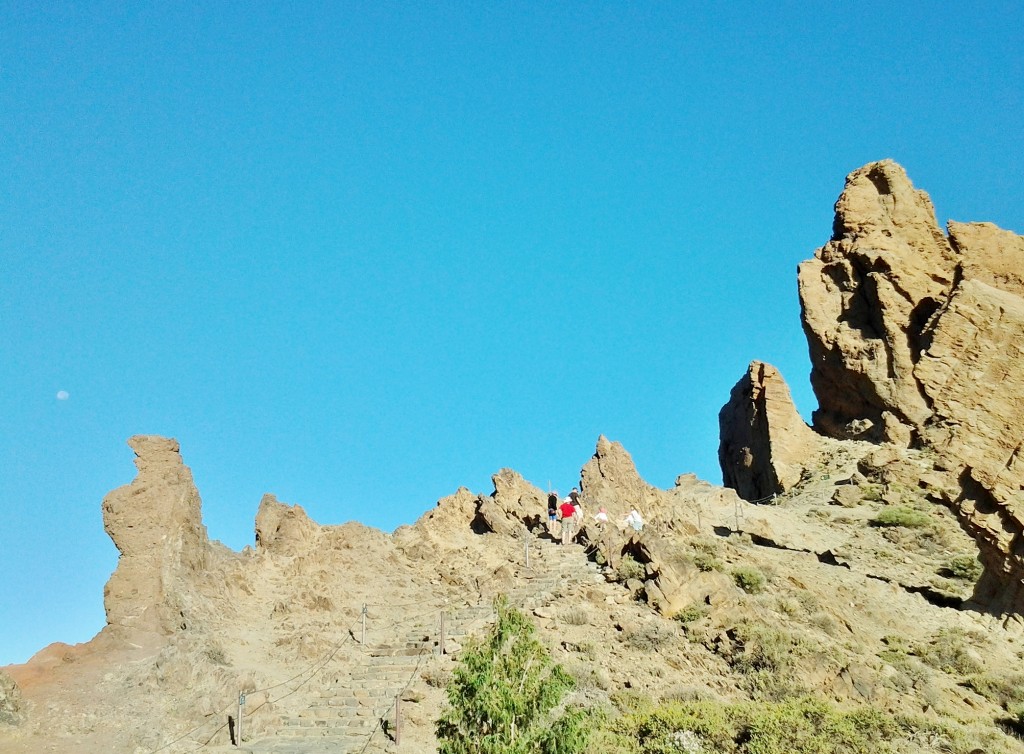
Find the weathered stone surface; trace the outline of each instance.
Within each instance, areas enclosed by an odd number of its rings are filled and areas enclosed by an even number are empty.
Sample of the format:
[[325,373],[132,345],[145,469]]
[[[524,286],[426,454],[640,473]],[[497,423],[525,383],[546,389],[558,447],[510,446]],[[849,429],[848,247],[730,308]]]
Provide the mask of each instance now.
[[15,682],[7,673],[0,669],[0,725],[14,726],[20,724],[24,718],[24,702],[20,690]]
[[756,500],[787,491],[798,483],[804,470],[813,464],[822,444],[822,438],[803,422],[793,403],[788,387],[776,368],[763,362],[754,361],[732,391],[729,402],[719,412],[720,437],[719,456],[725,486],[735,489],[743,499]]
[[809,341],[812,365],[811,382],[820,403],[814,417],[815,427],[834,437],[905,441],[909,433],[896,427],[919,428],[931,413],[912,372],[921,349],[920,336],[923,326],[940,305],[953,285],[957,261],[954,251],[937,224],[931,202],[925,193],[914,189],[903,168],[888,160],[868,165],[850,174],[837,204],[832,240],[815,252],[815,258],[800,265],[798,276],[803,325]]
[[286,552],[300,551],[310,547],[317,535],[320,527],[308,517],[303,508],[297,505],[291,506],[279,502],[275,496],[268,493],[262,498],[255,520],[255,534],[257,549],[264,550]]
[[[829,435],[927,447],[936,452],[935,471],[944,473],[946,481],[932,485],[957,511],[963,526],[977,537],[987,571],[976,598],[998,610],[1024,610],[1019,594],[1024,570],[1024,555],[1020,543],[1024,528],[1024,398],[1024,238],[988,223],[948,223],[948,239],[939,230],[928,196],[914,189],[902,168],[889,161],[870,164],[851,174],[837,204],[833,239],[800,267],[799,279],[803,319],[812,357],[812,383],[819,401],[814,427]],[[874,460],[867,465],[882,482],[914,483],[922,470]]]
[[129,484],[108,493],[102,504],[105,529],[120,553],[117,568],[106,585],[104,599],[108,625],[168,633],[181,629],[188,623],[188,593],[194,578],[206,569],[209,555],[209,541],[201,516],[201,502],[190,471],[182,462],[177,441],[154,436],[134,436],[127,442],[136,454],[137,477]]

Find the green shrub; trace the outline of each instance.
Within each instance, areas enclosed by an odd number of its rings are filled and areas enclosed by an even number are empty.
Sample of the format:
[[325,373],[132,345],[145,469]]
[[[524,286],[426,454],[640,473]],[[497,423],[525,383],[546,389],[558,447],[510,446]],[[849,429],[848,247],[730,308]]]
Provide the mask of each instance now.
[[946,567],[953,577],[959,579],[970,582],[977,582],[982,574],[982,566],[976,556],[965,555],[955,557],[946,563]]
[[636,560],[631,554],[627,554],[622,557],[616,570],[616,574],[619,581],[626,581],[632,579],[643,580],[646,575],[646,569],[644,565]]
[[824,701],[804,697],[773,704],[738,703],[732,704],[711,701],[673,702],[623,716],[609,725],[620,741],[631,740],[636,742],[635,752],[642,754],[687,754],[691,752],[710,754],[864,754],[870,752],[897,752],[905,729],[903,722],[872,708],[861,708],[847,713]]
[[708,610],[705,606],[698,604],[692,604],[676,613],[673,617],[675,620],[683,624],[687,624],[699,620],[707,615]]
[[713,555],[704,552],[700,552],[693,556],[693,564],[702,572],[718,571],[722,571],[724,568],[723,564]]
[[982,696],[1008,710],[1017,705],[1024,705],[1024,673],[1014,672],[1003,674],[980,674],[968,678],[964,684]]
[[956,676],[968,676],[981,674],[985,670],[966,644],[966,637],[963,632],[954,630],[945,630],[939,632],[929,644],[915,646],[915,653],[923,662],[931,667]]
[[896,506],[882,511],[877,517],[872,520],[872,524],[879,527],[889,527],[922,528],[930,526],[932,522],[930,517],[926,513],[906,507]]
[[574,679],[559,665],[554,662],[546,648],[535,636],[536,629],[526,616],[500,599],[494,603],[498,618],[489,633],[480,640],[471,641],[463,652],[447,687],[447,704],[435,727],[439,754],[526,754],[530,752],[558,752],[562,754],[574,754],[584,751],[593,722],[590,711],[577,705],[561,706],[562,698],[574,688]]
[[737,626],[734,631],[735,645],[725,658],[734,670],[743,676],[742,685],[756,698],[777,701],[805,693],[798,665],[799,660],[809,654],[812,648],[806,640],[788,631],[766,624],[747,622]]
[[746,566],[740,566],[732,571],[732,576],[735,584],[749,594],[756,594],[763,591],[766,583],[766,579],[763,573],[759,570],[755,568]]

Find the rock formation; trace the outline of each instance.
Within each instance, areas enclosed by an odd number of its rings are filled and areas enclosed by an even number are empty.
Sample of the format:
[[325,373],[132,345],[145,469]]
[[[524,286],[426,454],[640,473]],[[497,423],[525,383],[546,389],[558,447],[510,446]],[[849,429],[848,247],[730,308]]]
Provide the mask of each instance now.
[[800,480],[804,470],[814,463],[824,440],[803,421],[793,403],[788,387],[775,367],[755,360],[732,390],[729,402],[723,407],[719,415],[720,433],[719,458],[725,486],[736,490],[746,500],[762,499],[792,489]]
[[[906,448],[926,448],[937,457],[929,481],[932,497],[956,510],[963,526],[977,538],[987,575],[978,588],[977,599],[995,610],[1024,611],[1024,460],[1024,305],[1024,238],[988,223],[949,223],[947,235],[939,228],[929,196],[913,187],[902,167],[887,159],[852,172],[837,203],[832,239],[798,270],[803,327],[808,338],[812,365],[811,382],[819,402],[813,426],[822,435],[841,440],[861,439]],[[721,460],[725,482],[749,499],[785,485],[784,477],[808,459],[806,428],[784,417],[773,422],[760,403],[766,391],[750,373],[738,385],[722,414]],[[910,476],[901,483],[918,484]]]
[[153,436],[133,436],[128,442],[136,454],[135,463],[139,473],[131,483],[108,494],[102,504],[105,529],[120,553],[117,569],[108,582],[104,594],[104,603],[110,627],[166,633],[182,630],[189,623],[196,581],[209,567],[210,545],[201,515],[201,502],[190,471],[182,462],[177,441]]

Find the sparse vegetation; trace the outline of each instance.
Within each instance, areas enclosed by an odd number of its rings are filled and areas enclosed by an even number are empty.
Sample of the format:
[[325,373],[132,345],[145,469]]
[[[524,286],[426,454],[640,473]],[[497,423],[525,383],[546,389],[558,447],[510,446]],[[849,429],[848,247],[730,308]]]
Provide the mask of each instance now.
[[982,574],[982,566],[976,556],[968,555],[954,557],[946,563],[946,568],[952,576],[954,578],[969,582],[977,582]]
[[756,568],[748,566],[741,566],[734,569],[731,574],[736,585],[749,594],[758,594],[764,590],[766,583],[765,575],[761,571]]
[[[747,703],[731,704],[713,701],[673,702],[647,707],[624,715],[611,724],[606,746],[600,752],[627,752],[637,754],[844,754],[892,753],[910,751],[966,751],[964,736],[950,726],[909,718],[898,718],[870,707],[842,710],[827,702],[805,696],[776,703]],[[592,747],[589,752],[600,754]]]
[[732,668],[742,675],[744,687],[757,698],[775,701],[805,693],[798,669],[799,660],[810,653],[812,648],[805,639],[796,634],[767,624],[747,622],[739,625],[734,629],[735,644],[726,658]]
[[928,514],[914,509],[902,506],[895,506],[884,510],[872,520],[872,524],[879,527],[900,527],[916,529],[927,527],[931,524],[931,519]]
[[916,646],[914,652],[925,664],[948,674],[962,677],[976,675],[983,672],[984,668],[977,654],[966,645],[967,633],[955,630],[945,630],[939,632],[930,643]]
[[631,579],[643,580],[646,575],[646,570],[644,565],[640,563],[630,554],[626,554],[621,559],[616,571],[617,580],[624,582]]
[[683,624],[687,624],[698,620],[706,616],[708,611],[705,606],[698,604],[692,604],[681,610],[673,616],[675,620]]
[[1000,674],[978,674],[967,679],[965,685],[987,699],[1010,711],[1018,707],[1024,712],[1024,673],[1018,672]]
[[713,555],[703,552],[699,552],[693,556],[693,563],[701,572],[720,571],[724,570],[724,566],[720,560]]
[[659,620],[647,623],[626,633],[625,641],[631,648],[647,652],[654,651],[667,646],[678,636],[678,630],[673,630]]
[[590,617],[589,613],[584,607],[578,606],[572,606],[562,611],[560,615],[560,620],[567,625],[578,626],[587,625],[590,621]]

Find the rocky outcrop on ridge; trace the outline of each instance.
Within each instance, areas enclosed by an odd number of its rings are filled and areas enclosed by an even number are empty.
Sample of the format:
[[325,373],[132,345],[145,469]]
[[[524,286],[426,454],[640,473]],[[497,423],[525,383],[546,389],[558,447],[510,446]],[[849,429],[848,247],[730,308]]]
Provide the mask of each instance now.
[[108,494],[102,504],[105,529],[120,553],[117,569],[106,585],[104,600],[108,625],[117,628],[167,633],[183,630],[190,622],[197,582],[210,567],[211,547],[200,514],[201,501],[190,471],[182,462],[177,441],[153,436],[134,436],[127,442],[135,452],[138,475],[131,483]]
[[[167,508],[195,490],[172,439],[132,438],[140,473],[133,484],[116,491],[107,530],[125,549],[113,580],[135,575],[150,589],[112,603],[112,621],[124,614],[122,603],[151,616],[169,605],[184,608],[184,624],[144,632],[112,622],[92,642],[76,647],[53,645],[10,673],[18,685],[4,692],[24,721],[0,730],[0,750],[17,754],[44,750],[166,752],[247,750],[262,753],[391,750],[382,724],[397,693],[403,700],[402,746],[412,751],[435,751],[434,728],[454,659],[468,634],[485,626],[493,596],[507,595],[529,613],[549,651],[580,681],[576,702],[610,709],[619,691],[661,700],[685,695],[724,701],[763,700],[766,694],[814,694],[852,704],[870,703],[902,716],[929,706],[985,733],[993,704],[974,693],[971,717],[962,716],[965,679],[881,655],[892,635],[904,637],[922,652],[953,630],[985,646],[971,667],[999,679],[1019,650],[1012,636],[977,612],[948,609],[970,596],[966,583],[941,575],[950,557],[969,558],[974,545],[949,513],[937,515],[925,534],[906,535],[871,524],[896,493],[902,503],[924,506],[924,492],[897,488],[895,482],[933,462],[925,452],[851,443],[824,449],[815,468],[771,506],[753,505],[729,490],[684,474],[667,490],[646,483],[623,445],[603,437],[580,473],[586,524],[576,544],[562,546],[545,530],[546,493],[508,468],[495,473],[490,495],[461,489],[391,535],[354,523],[328,527],[312,521],[301,508],[264,495],[256,515],[256,545],[235,553],[204,538],[198,496],[168,517]],[[763,639],[792,647],[765,692],[749,670]],[[135,557],[133,527],[164,520],[172,542],[148,561]],[[229,746],[239,690],[247,695],[242,747]],[[641,533],[616,524],[632,506],[641,510],[647,522]],[[859,475],[859,493],[835,505],[835,492]],[[447,655],[438,655],[440,615],[448,616]],[[591,516],[603,505],[613,521],[600,528]],[[162,573],[159,582],[140,578],[144,562]],[[122,507],[131,490],[131,517]]]
[[[936,456],[927,478],[905,478],[901,483],[928,486],[932,499],[952,507],[978,542],[987,577],[978,585],[977,600],[997,611],[1024,611],[1024,462],[1020,459],[1024,438],[1024,238],[988,223],[948,223],[948,235],[939,228],[929,196],[913,187],[903,168],[887,159],[852,172],[836,205],[832,239],[798,268],[803,325],[809,344],[812,365],[811,382],[820,405],[814,413],[814,428],[820,435],[845,441],[859,439],[901,448],[926,448]],[[765,422],[771,443],[750,438],[752,423],[730,417],[760,417],[762,393],[750,375],[740,381],[722,415],[722,469],[727,484],[749,499],[786,486],[771,476],[813,460],[804,426],[793,421]]]
[[826,441],[804,422],[793,403],[788,386],[774,366],[755,360],[733,389],[729,400],[719,413],[720,435],[719,458],[725,486],[734,489],[746,500],[757,500],[790,490],[799,482],[805,470],[814,463]]

